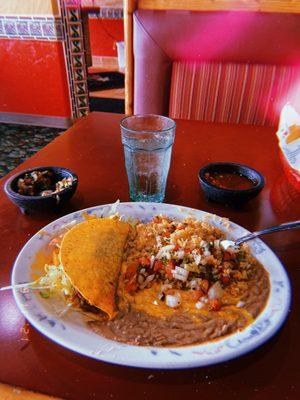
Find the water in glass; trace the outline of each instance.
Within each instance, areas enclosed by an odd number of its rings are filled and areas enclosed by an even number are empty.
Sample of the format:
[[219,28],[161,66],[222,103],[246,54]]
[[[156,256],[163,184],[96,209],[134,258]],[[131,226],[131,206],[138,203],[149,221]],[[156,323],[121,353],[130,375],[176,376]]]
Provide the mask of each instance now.
[[[167,178],[170,165],[172,146],[174,140],[175,124],[173,120],[165,117],[152,115],[150,116],[134,116],[125,118],[121,123],[122,135],[122,142],[124,146],[125,161],[129,184],[130,199],[134,201],[162,202],[164,198]],[[123,126],[127,119],[131,119],[130,123]],[[132,119],[136,120],[134,124]]]

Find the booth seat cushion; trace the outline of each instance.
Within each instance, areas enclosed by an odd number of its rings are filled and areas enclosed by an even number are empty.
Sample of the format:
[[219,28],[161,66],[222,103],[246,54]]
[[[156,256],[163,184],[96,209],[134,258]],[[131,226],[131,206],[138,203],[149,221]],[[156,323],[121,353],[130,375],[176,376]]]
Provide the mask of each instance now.
[[220,63],[175,61],[173,64],[169,108],[169,115],[174,118],[190,119],[213,122],[238,123],[256,125],[277,126],[281,107],[288,101],[294,102],[300,96],[300,68],[295,66],[273,65],[238,63]]

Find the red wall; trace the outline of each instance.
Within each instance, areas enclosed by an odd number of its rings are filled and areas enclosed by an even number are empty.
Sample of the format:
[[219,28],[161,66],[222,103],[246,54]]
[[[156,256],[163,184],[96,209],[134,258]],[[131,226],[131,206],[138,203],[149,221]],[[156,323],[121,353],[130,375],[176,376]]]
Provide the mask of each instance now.
[[110,19],[89,19],[89,25],[90,39],[91,51],[92,55],[103,56],[117,56],[117,50],[115,42],[124,40],[123,20],[119,19],[114,20]]
[[4,39],[0,41],[0,112],[10,112],[32,114],[67,117],[71,116],[66,71],[62,43],[58,42],[52,42],[24,40],[14,40]]

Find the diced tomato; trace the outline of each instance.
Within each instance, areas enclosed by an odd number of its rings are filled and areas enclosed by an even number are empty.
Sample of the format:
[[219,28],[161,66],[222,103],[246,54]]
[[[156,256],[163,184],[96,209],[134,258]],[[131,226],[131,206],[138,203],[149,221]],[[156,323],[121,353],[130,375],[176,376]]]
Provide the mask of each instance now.
[[175,245],[174,250],[174,251],[178,251],[180,249],[179,245]]
[[157,260],[156,260],[153,267],[153,271],[156,272],[161,269],[164,269],[164,265],[161,261]]
[[150,258],[146,257],[141,257],[139,260],[140,265],[144,266],[145,267],[149,267],[151,264]]
[[217,299],[211,299],[209,303],[209,306],[212,311],[216,311],[220,310],[221,306],[221,302]]
[[192,290],[192,297],[195,302],[197,302],[200,298],[204,296],[204,292],[200,289],[196,290]]
[[232,262],[227,261],[223,261],[222,268],[223,266],[223,270],[224,269],[232,268],[233,266]]
[[223,260],[226,261],[232,260],[231,259],[231,253],[225,251],[223,254]]
[[172,279],[173,277],[172,270],[167,267],[166,267],[165,271],[168,278],[168,279]]
[[137,282],[137,276],[136,274],[125,284],[125,288],[126,292],[131,293],[135,291],[136,291],[137,287],[138,287]]
[[223,260],[226,261],[234,260],[236,257],[235,253],[231,253],[226,251],[223,254]]
[[221,282],[224,284],[228,284],[230,281],[230,277],[228,276],[222,276],[221,278]]
[[170,236],[170,232],[166,231],[168,232],[165,232],[163,236],[167,238],[171,237]]
[[137,271],[137,269],[140,264],[139,260],[136,260],[134,261],[130,264],[128,266],[126,270],[126,277],[130,279],[133,276],[131,275],[135,275]]
[[200,285],[203,292],[206,293],[208,292],[209,286],[209,281],[205,279],[202,280]]
[[165,268],[165,271],[168,278],[170,279],[174,278],[173,277],[172,271],[175,269],[175,265],[176,266],[174,261],[170,260],[167,264]]

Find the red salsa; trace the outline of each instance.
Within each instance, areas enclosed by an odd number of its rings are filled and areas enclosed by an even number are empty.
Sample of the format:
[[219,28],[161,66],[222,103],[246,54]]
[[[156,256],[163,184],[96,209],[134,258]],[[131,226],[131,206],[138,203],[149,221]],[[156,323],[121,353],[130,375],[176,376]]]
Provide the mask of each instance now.
[[205,175],[205,179],[211,184],[222,189],[239,190],[251,189],[255,186],[257,182],[248,178],[245,176],[237,173],[231,172],[206,172]]

